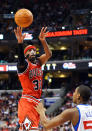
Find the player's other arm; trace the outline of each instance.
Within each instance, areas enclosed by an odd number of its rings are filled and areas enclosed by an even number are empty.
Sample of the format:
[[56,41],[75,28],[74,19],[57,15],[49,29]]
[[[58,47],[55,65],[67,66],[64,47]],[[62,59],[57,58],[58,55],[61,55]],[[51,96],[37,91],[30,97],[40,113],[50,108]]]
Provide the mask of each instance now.
[[52,128],[60,125],[67,121],[72,121],[73,119],[74,112],[73,109],[68,109],[64,111],[60,114],[50,120],[49,121],[45,115],[45,113],[44,108],[42,103],[39,103],[41,104],[37,104],[39,105],[35,108],[40,115],[40,118],[42,125],[45,127],[43,128],[50,129]]
[[41,65],[45,64],[52,55],[52,54],[51,50],[50,50],[46,40],[46,36],[48,32],[46,32],[47,27],[44,28],[44,26],[41,30],[39,37],[39,39],[41,42],[43,46],[45,53],[46,54],[41,55],[39,58]]
[[19,74],[20,73],[24,72],[27,67],[28,64],[25,60],[25,58],[23,50],[24,50],[23,47],[23,41],[25,37],[25,34],[22,34],[22,28],[21,27],[17,27],[17,29],[14,29],[14,32],[18,42],[18,65],[17,63],[18,70]]

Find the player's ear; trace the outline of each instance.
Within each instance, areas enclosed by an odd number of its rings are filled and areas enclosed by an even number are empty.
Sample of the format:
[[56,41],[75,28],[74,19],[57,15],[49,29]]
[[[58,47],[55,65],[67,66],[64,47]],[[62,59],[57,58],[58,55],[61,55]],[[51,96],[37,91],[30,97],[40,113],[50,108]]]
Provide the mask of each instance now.
[[78,92],[77,97],[77,99],[80,100],[80,94]]

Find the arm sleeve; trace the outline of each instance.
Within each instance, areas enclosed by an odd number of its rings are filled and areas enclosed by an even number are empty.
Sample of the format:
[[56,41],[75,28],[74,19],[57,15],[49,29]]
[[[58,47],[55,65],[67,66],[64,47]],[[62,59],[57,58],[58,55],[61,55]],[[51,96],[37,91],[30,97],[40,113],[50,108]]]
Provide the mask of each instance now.
[[18,73],[23,73],[26,69],[28,65],[27,60],[26,62],[24,54],[23,50],[24,52],[23,45],[24,44],[18,44],[18,64],[17,65]]

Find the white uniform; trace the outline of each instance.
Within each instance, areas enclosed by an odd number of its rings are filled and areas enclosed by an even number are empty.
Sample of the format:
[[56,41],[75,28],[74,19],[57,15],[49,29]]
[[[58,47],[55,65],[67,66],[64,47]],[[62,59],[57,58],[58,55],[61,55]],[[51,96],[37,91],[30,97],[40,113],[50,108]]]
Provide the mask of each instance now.
[[[76,108],[78,109],[79,113],[79,120],[77,124],[75,125],[77,126],[74,126],[75,131],[92,131],[92,106],[87,104],[79,104],[81,105],[77,105]],[[76,119],[76,118],[75,117],[75,119]]]

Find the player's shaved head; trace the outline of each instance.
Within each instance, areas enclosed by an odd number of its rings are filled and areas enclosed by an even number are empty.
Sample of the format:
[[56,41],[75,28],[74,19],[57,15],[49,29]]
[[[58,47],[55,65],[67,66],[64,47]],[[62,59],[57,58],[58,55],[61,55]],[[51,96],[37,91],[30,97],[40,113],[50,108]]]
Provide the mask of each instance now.
[[89,100],[89,99],[91,95],[91,90],[88,86],[84,85],[81,85],[77,87],[77,90],[80,95],[85,103],[86,102]]

